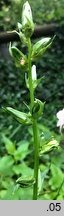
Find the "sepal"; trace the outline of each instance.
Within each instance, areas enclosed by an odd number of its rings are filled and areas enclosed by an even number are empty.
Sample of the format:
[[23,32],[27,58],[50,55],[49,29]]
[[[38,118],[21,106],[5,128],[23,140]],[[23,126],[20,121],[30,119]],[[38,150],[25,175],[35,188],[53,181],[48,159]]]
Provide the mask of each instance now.
[[45,102],[44,103],[39,100],[40,99],[35,99],[34,104],[32,110],[32,116],[37,119],[38,118],[42,116],[40,115],[42,115]]
[[[33,90],[37,89],[36,88],[44,78],[44,76],[41,77],[41,78],[34,80],[32,80]],[[29,90],[29,78],[27,78],[27,73],[25,73],[25,78],[26,86]]]

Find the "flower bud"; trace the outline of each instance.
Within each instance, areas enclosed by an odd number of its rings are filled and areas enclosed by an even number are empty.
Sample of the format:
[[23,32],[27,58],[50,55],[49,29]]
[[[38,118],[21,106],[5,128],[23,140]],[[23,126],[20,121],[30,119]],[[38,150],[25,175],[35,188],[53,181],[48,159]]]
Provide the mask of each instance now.
[[34,104],[32,110],[32,116],[37,119],[37,118],[41,117],[42,113],[43,113],[44,103],[42,102],[38,99],[37,98],[34,102]]
[[47,37],[49,38],[44,38],[39,41],[35,44],[34,44],[32,52],[32,60],[36,60],[39,59],[46,50],[51,44],[52,42],[51,38]]
[[16,180],[16,184],[17,182],[22,188],[26,188],[34,185],[32,184],[35,184],[35,179],[31,176],[26,177],[28,176],[23,176],[25,177],[20,177]]
[[21,69],[26,70],[27,68],[27,59],[25,55],[17,48],[15,46],[11,46],[11,45],[10,43],[9,50],[9,51],[15,62],[15,64],[17,67],[21,67]]
[[23,6],[22,17],[22,29],[26,36],[26,37],[30,37],[32,34],[34,30],[34,25],[32,15],[31,8],[27,0],[26,2]]
[[34,64],[32,67],[32,79],[33,81],[37,79],[36,68],[36,66]]

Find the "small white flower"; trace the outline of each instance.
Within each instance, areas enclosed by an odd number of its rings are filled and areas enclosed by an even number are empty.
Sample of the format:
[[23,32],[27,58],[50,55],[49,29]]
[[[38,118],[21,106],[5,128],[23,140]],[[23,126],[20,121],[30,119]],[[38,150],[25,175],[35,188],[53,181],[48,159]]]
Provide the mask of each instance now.
[[27,23],[27,17],[29,21],[32,21],[32,13],[31,8],[27,0],[25,4],[24,2],[23,8],[22,19],[23,26],[24,25]]
[[57,126],[58,127],[60,127],[60,133],[63,127],[64,129],[64,109],[60,110],[59,113],[58,111],[56,115],[58,119]]
[[36,70],[36,66],[34,64],[32,67],[32,80],[36,80],[37,78]]

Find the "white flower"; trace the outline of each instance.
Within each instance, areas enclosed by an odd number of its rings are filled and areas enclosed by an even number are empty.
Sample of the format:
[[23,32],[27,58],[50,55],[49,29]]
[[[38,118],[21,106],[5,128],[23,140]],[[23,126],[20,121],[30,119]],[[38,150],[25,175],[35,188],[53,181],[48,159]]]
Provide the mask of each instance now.
[[22,13],[22,28],[24,32],[26,35],[27,36],[31,36],[31,34],[32,34],[34,30],[34,26],[32,14],[31,8],[27,0],[25,4],[24,2]]
[[60,127],[60,133],[63,127],[64,129],[64,109],[63,109],[61,110],[58,112],[57,111],[57,115],[56,113],[58,119],[57,126],[58,127]]
[[[31,12],[31,8],[27,0],[26,3],[23,5],[22,21],[24,25],[26,24],[27,21],[27,18],[30,20],[31,19],[32,20],[32,12]],[[26,17],[28,17],[26,18]]]
[[32,80],[36,80],[37,78],[36,70],[36,66],[34,64],[32,67]]

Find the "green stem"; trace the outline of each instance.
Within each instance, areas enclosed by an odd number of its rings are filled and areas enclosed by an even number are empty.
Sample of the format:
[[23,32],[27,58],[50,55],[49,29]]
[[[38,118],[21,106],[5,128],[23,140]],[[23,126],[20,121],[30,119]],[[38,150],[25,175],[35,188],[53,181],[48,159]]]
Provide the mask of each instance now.
[[28,62],[29,72],[28,70],[29,83],[30,97],[30,103],[31,101],[30,107],[32,112],[32,108],[34,101],[34,94],[32,82],[32,78],[31,67],[31,42],[29,38],[28,41]]
[[[34,144],[34,173],[35,183],[33,187],[33,200],[37,200],[38,192],[38,172],[39,158],[39,142],[38,131],[37,120],[33,118],[33,130]],[[30,97],[30,103],[31,101],[30,108],[32,114],[32,109],[34,102],[34,93],[32,80],[31,65],[31,42],[29,38],[28,40],[28,62],[29,72],[28,70],[29,83]]]
[[33,188],[33,200],[37,200],[38,192],[38,173],[39,159],[39,145],[38,132],[37,120],[35,118],[33,121],[33,129],[34,143],[34,176],[35,180],[36,180],[34,185]]

